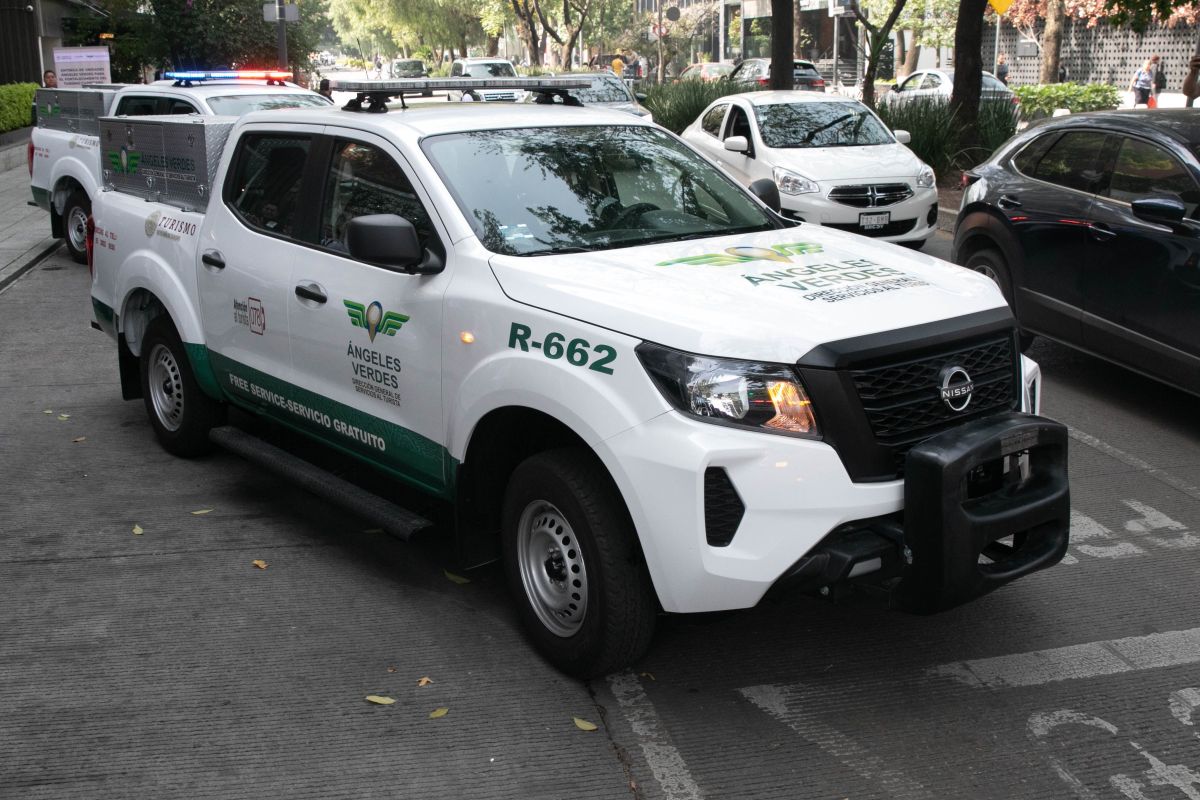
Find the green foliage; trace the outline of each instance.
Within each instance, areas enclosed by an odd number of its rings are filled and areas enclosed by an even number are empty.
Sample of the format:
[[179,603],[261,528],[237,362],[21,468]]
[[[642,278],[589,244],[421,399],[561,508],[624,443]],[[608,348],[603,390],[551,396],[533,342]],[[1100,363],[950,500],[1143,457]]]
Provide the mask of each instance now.
[[656,122],[674,133],[679,134],[701,114],[708,105],[720,97],[745,91],[745,86],[727,81],[708,82],[693,80],[670,84],[662,84],[649,87],[646,92],[647,96],[643,104],[651,111]]
[[1120,94],[1115,86],[1103,84],[1056,83],[1058,84],[1021,86],[1014,89],[1021,102],[1022,112],[1026,118],[1033,119],[1051,115],[1055,109],[1065,108],[1074,113],[1090,111],[1116,109],[1120,104]]
[[978,163],[1015,134],[1019,115],[1017,107],[1008,102],[987,102],[980,104],[979,125],[982,147],[977,149],[964,148],[960,140],[961,126],[956,121],[948,103],[931,98],[921,98],[906,102],[881,104],[877,111],[884,123],[893,130],[905,130],[911,134],[911,142],[907,145],[914,153],[943,177]]
[[27,127],[32,124],[32,106],[35,92],[38,87],[37,83],[15,83],[11,84],[0,85],[0,133]]

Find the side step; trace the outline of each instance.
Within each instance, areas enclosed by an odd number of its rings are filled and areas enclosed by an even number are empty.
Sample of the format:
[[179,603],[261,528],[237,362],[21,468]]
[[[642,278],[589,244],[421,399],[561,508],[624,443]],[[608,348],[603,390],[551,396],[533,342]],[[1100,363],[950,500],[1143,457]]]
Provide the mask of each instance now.
[[417,532],[433,523],[375,494],[371,493],[255,436],[233,426],[223,426],[210,430],[209,437],[213,443],[289,481],[326,500],[346,508],[378,525],[387,532],[407,541]]

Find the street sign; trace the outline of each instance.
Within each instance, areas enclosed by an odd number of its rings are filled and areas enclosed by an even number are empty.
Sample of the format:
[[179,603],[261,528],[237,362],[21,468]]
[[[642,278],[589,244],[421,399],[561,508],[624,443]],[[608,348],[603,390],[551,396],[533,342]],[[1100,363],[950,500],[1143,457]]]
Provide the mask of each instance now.
[[1012,4],[1013,0],[988,0],[989,5],[994,9],[997,14],[1003,15],[1009,8]]
[[829,0],[828,13],[829,17],[853,16],[853,6],[854,0]]
[[99,47],[75,47],[53,48],[54,67],[60,88],[80,87],[86,84],[104,84],[111,83],[110,54],[107,46]]
[[798,5],[798,10],[803,12],[806,11],[818,11],[826,8],[828,0],[799,0]]

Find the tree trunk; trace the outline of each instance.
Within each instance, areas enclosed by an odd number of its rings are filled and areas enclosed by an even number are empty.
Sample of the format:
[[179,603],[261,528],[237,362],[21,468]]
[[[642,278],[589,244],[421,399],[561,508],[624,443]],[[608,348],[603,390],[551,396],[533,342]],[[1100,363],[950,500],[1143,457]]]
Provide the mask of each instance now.
[[[987,0],[961,0],[955,33],[954,48],[954,83],[950,106],[960,127],[960,147],[966,150],[977,150],[981,144],[978,121],[982,78],[982,60],[981,55],[983,24],[983,16]],[[972,159],[977,154],[968,154]]]
[[[907,77],[915,71],[919,60],[922,47],[918,39],[914,36],[913,44],[908,48],[903,65],[903,77]],[[902,76],[897,73],[897,80],[899,80]]]
[[1059,82],[1059,71],[1062,37],[1065,15],[1065,5],[1064,0],[1048,0],[1046,8],[1045,25],[1044,32],[1042,37],[1040,83],[1049,84]]
[[795,58],[803,58],[802,53],[800,51],[800,44],[804,33],[801,20],[801,14],[798,8],[798,0],[796,0],[793,7],[793,54]]
[[498,55],[499,35],[487,35],[485,55],[489,57],[495,57]]
[[772,65],[769,88],[775,90],[790,90],[794,88],[793,43],[793,23],[795,15],[794,5],[790,0],[782,2],[778,1],[772,3],[772,25],[771,48]]
[[870,24],[869,20],[856,8],[856,15],[869,45],[868,57],[862,84],[862,102],[871,108],[875,108],[874,83],[878,67],[878,62],[884,46],[890,38],[891,33],[896,21],[906,5],[907,0],[897,0],[886,20],[877,28]]
[[906,46],[906,31],[901,30],[896,35],[893,61],[894,67],[894,73],[893,77],[899,80],[904,62],[907,56],[908,50]]

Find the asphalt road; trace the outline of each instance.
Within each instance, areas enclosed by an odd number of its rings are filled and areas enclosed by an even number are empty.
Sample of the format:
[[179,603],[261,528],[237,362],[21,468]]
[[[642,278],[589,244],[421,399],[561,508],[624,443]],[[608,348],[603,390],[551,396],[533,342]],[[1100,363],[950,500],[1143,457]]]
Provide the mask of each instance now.
[[[6,548],[0,559],[0,798],[801,798],[1068,798],[1148,800],[1200,797],[1200,634],[1195,597],[1200,555],[1200,425],[1196,399],[1047,341],[1030,351],[1046,371],[1043,412],[1072,426],[1073,544],[1067,561],[948,614],[918,618],[864,604],[836,605],[802,597],[735,613],[663,618],[651,654],[630,672],[582,685],[545,666],[523,642],[497,569],[475,570],[460,584],[435,534],[404,544],[224,453],[191,462],[168,457],[155,443],[140,403],[120,400],[114,347],[90,328],[87,271],[56,255],[0,294],[0,528]],[[371,694],[396,698],[394,706],[368,704]],[[574,716],[598,724],[595,733],[576,728]]]

